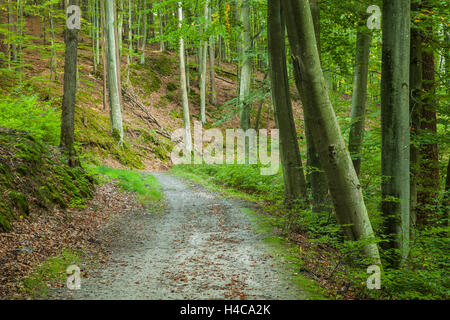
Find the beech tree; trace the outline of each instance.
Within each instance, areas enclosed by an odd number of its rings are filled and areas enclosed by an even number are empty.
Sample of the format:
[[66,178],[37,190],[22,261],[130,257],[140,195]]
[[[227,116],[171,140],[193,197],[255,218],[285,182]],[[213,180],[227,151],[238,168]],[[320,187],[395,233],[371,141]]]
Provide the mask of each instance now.
[[347,239],[354,240],[364,239],[369,241],[364,247],[364,252],[371,263],[380,263],[380,257],[377,245],[374,241],[374,234],[364,201],[359,180],[352,164],[351,158],[339,128],[333,108],[328,95],[318,53],[311,11],[308,0],[281,0],[285,13],[289,40],[291,48],[296,77],[310,93],[311,103],[315,108],[306,103],[304,111],[307,117],[310,117],[312,124],[311,128],[315,144],[323,167],[327,175],[329,186],[337,217]]
[[123,131],[122,118],[120,85],[118,79],[118,71],[120,67],[118,63],[115,28],[115,17],[113,0],[105,0],[105,20],[106,26],[107,56],[108,86],[110,110],[111,126],[112,135],[119,145],[123,145]]
[[249,0],[242,0],[241,11],[241,22],[243,27],[242,36],[242,47],[241,51],[242,55],[242,62],[240,70],[240,76],[239,89],[240,87],[239,100],[241,112],[240,119],[241,129],[246,130],[250,128],[250,106],[247,100],[249,97],[251,82],[251,77],[252,69],[251,60],[249,56],[249,52],[252,46],[251,33],[250,7]]
[[[74,122],[76,98],[77,76],[77,63],[78,41],[78,27],[71,25],[71,28],[66,27],[65,32],[65,40],[66,48],[65,55],[64,78],[64,90],[62,106],[61,125],[60,146],[67,154],[69,159],[68,161],[70,166],[76,166],[78,163],[75,157],[74,140]],[[69,6],[75,5],[79,6],[79,0],[70,0]],[[72,15],[73,11],[68,14]]]
[[[185,52],[184,41],[183,37],[180,37],[179,42],[179,51],[180,71],[180,75],[181,89],[183,105],[183,113],[185,132],[185,147],[187,152],[192,152],[192,138],[190,124],[189,104],[188,97],[186,80],[185,59]],[[181,30],[183,23],[183,13],[182,2],[180,1],[178,5],[178,11],[179,27]]]
[[381,115],[382,137],[381,161],[382,189],[382,209],[385,220],[384,226],[387,234],[391,237],[386,244],[386,248],[394,248],[398,250],[392,259],[391,263],[396,264],[406,259],[408,254],[410,217],[409,209],[410,193],[410,162],[409,95],[410,95],[409,82],[410,54],[410,0],[399,0],[395,1],[385,0],[383,4],[383,44],[382,67],[381,96]]
[[268,0],[268,46],[271,84],[272,88],[272,99],[274,107],[274,113],[277,127],[280,131],[280,151],[285,191],[285,201],[289,203],[294,202],[301,203],[304,207],[307,198],[305,178],[297,139],[297,135],[293,115],[289,87],[286,62],[285,37],[285,27],[284,18],[281,14],[281,3],[277,0]]
[[354,75],[351,119],[352,119],[350,132],[349,135],[349,150],[352,156],[355,170],[358,175],[360,174],[361,160],[361,152],[364,134],[365,126],[366,103],[367,97],[367,87],[371,36],[365,25],[365,20],[360,22],[357,34]]

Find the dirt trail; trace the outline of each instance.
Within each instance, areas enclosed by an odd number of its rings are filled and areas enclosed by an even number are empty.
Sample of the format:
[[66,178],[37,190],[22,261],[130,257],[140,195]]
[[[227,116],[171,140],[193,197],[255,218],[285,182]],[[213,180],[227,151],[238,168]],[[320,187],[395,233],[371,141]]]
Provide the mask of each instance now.
[[262,236],[255,233],[247,216],[242,211],[236,201],[225,199],[200,187],[191,185],[173,176],[162,173],[155,173],[163,188],[167,204],[165,214],[149,213],[138,213],[121,218],[109,227],[109,232],[115,235],[115,240],[111,247],[111,261],[88,273],[89,277],[82,280],[82,289],[74,291],[63,290],[55,295],[61,298],[90,299],[308,299],[309,294],[283,279],[282,266],[273,259],[262,241]]

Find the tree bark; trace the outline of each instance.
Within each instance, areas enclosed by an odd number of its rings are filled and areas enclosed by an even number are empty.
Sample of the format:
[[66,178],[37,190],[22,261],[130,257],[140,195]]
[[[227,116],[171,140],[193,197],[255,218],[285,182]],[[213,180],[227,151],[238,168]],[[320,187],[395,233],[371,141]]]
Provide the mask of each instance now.
[[[215,36],[211,35],[209,39],[209,46],[210,68],[210,85],[211,89],[210,98],[210,102],[214,107],[217,103],[216,83],[215,78]],[[212,9],[210,9],[209,18],[212,23]]]
[[[432,28],[430,25],[424,33],[423,39],[422,62],[422,72],[423,104],[420,110],[420,134],[422,138],[419,148],[420,167],[419,178],[419,187],[417,197],[418,204],[416,212],[417,214],[417,225],[422,226],[434,224],[439,220],[438,214],[439,182],[440,178],[439,171],[438,146],[436,142],[437,128],[437,109],[438,103],[435,99],[436,90],[435,71],[435,59],[430,37],[432,36]],[[427,1],[424,1],[424,7],[431,11],[433,9]]]
[[385,243],[387,249],[398,249],[393,254],[390,263],[395,266],[407,259],[409,248],[409,236],[410,217],[409,212],[410,190],[410,175],[409,171],[410,163],[409,100],[410,34],[410,0],[383,0],[383,27],[382,70],[381,93],[382,158],[382,210],[384,218],[385,234],[391,238]]
[[[330,211],[331,207],[328,191],[328,183],[326,175],[322,167],[317,150],[314,143],[313,133],[311,128],[312,124],[310,119],[305,114],[305,132],[307,148],[307,166],[308,170],[307,177],[307,181],[311,188],[312,200],[312,208],[313,212],[323,212]],[[318,0],[309,0],[314,25],[314,29],[319,57],[321,57],[320,34],[320,13]],[[301,87],[301,83],[295,82],[301,94],[301,98],[302,104],[312,103],[308,90],[303,90]]]
[[[420,162],[419,163],[418,137],[420,133],[420,114],[422,106],[422,39],[421,32],[418,28],[412,27],[411,32],[410,63],[410,110],[411,133],[410,156],[410,213],[411,235],[412,235],[416,226],[417,214],[416,216],[417,200],[417,186]],[[420,4],[421,0],[413,0],[411,5],[412,11],[418,11],[420,8]]]
[[[206,40],[201,40],[201,47],[202,53],[201,58],[201,62],[200,85],[200,103],[201,119],[202,123],[206,123],[206,85],[207,63],[207,58],[208,54],[207,45],[208,44]],[[208,0],[206,0],[204,8],[204,16],[206,22],[208,19]],[[206,30],[206,25],[203,29]]]
[[[349,136],[349,149],[357,175],[359,176],[361,165],[361,151],[364,137],[367,94],[368,73],[371,37],[370,33],[368,31],[358,30],[357,35],[354,76],[351,119],[351,124]],[[364,28],[366,27],[361,25],[360,27]]]
[[116,41],[115,22],[114,7],[113,0],[105,0],[105,11],[106,35],[108,46],[107,54],[109,99],[112,135],[121,147],[123,144],[123,131],[121,107],[120,95],[119,91],[120,87],[118,81],[118,67]]
[[145,64],[145,52],[147,41],[147,11],[146,13],[147,7],[147,1],[145,0],[143,0],[143,7],[144,11],[143,16],[143,36],[141,54],[141,58],[140,63],[141,65]]
[[352,163],[351,158],[341,133],[328,93],[320,62],[319,54],[315,37],[314,26],[308,0],[282,0],[283,7],[286,17],[287,27],[294,65],[296,70],[295,74],[298,79],[310,93],[311,104],[305,104],[305,114],[311,119],[314,142],[317,148],[322,165],[328,178],[330,191],[334,204],[337,217],[346,238],[350,240],[359,240],[363,239],[372,241],[363,246],[364,253],[371,263],[380,264],[380,258],[377,245],[372,242],[374,234],[364,202],[360,184]]
[[[65,42],[66,46],[65,55],[64,78],[64,91],[62,105],[61,125],[60,146],[68,156],[68,164],[73,167],[79,164],[78,163],[75,157],[76,157],[74,146],[74,122],[76,98],[76,90],[77,82],[76,78],[77,64],[78,38],[78,29],[70,29],[66,28],[65,33]],[[71,0],[69,5],[79,5],[79,0]]]
[[243,0],[241,10],[241,22],[243,26],[242,39],[242,65],[240,75],[240,90],[239,99],[241,112],[240,117],[240,123],[241,129],[246,130],[250,128],[250,106],[247,100],[249,96],[250,92],[251,84],[251,73],[252,71],[251,60],[249,56],[252,44],[251,35],[251,30],[250,7],[249,0]]
[[[188,98],[186,78],[185,61],[185,55],[184,40],[182,36],[180,36],[179,61],[180,59],[180,77],[181,87],[183,106],[183,115],[184,119],[186,151],[191,153],[192,149],[192,138],[190,124],[189,103]],[[182,3],[180,0],[178,10],[179,28],[181,29],[183,21],[183,14]]]
[[286,61],[285,38],[285,25],[281,13],[281,5],[279,0],[268,0],[268,47],[272,93],[272,99],[274,107],[274,113],[277,126],[280,132],[280,151],[285,191],[285,201],[287,204],[296,203],[304,207],[307,199],[306,184],[298,143],[289,90],[289,84]]

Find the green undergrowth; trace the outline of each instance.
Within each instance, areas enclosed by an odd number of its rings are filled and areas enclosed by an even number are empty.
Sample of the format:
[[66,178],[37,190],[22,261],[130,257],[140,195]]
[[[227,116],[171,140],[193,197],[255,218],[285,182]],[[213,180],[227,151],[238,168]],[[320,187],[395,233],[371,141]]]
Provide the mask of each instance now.
[[[161,76],[169,76],[173,75],[174,63],[173,59],[166,55],[162,55],[158,57],[148,57],[143,65],[139,64],[133,64],[130,73],[130,81],[133,86],[140,87],[147,93],[155,92],[159,90],[162,86]],[[169,91],[172,91],[169,87]]]
[[[109,118],[100,114],[91,108],[85,107],[76,108],[75,117],[75,140],[79,147],[79,154],[83,155],[88,161],[92,158],[98,157],[103,158],[111,157],[123,165],[132,168],[144,168],[140,155],[125,137],[123,146],[119,146],[117,142],[110,133],[110,122]],[[126,131],[126,127],[123,129]]]
[[3,128],[0,128],[0,192],[1,196],[0,207],[0,231],[9,231],[11,227],[11,222],[17,219],[25,218],[30,215],[46,213],[55,206],[63,208],[70,206],[81,206],[92,194],[94,180],[81,167],[71,168],[66,164],[67,162],[57,149],[49,147],[32,133]]
[[172,168],[172,172],[179,175],[198,180],[198,182],[208,182],[224,188],[229,192],[237,194],[246,195],[248,199],[257,200],[263,200],[273,202],[282,199],[284,192],[281,175],[261,175],[261,165],[177,165]]
[[303,264],[299,253],[299,247],[290,242],[288,238],[276,235],[277,227],[284,223],[280,218],[276,217],[259,214],[248,208],[241,209],[249,218],[252,223],[254,231],[264,235],[264,241],[268,246],[278,262],[283,263],[283,271],[288,279],[304,292],[304,295],[298,299],[313,299],[318,300],[327,299],[321,287],[316,282],[307,279],[300,274],[299,267]]
[[163,199],[162,189],[157,179],[150,174],[146,174],[128,170],[107,168],[107,167],[100,166],[92,169],[92,171],[103,176],[103,177],[117,180],[119,186],[128,191],[135,192],[139,197],[141,203],[146,204],[157,202]]
[[68,276],[66,273],[67,268],[71,265],[76,265],[80,266],[83,262],[84,258],[81,251],[63,248],[59,255],[48,258],[45,262],[39,264],[34,267],[32,273],[22,280],[23,287],[21,294],[34,299],[42,299],[48,297],[49,287],[53,284],[58,284],[65,283]]

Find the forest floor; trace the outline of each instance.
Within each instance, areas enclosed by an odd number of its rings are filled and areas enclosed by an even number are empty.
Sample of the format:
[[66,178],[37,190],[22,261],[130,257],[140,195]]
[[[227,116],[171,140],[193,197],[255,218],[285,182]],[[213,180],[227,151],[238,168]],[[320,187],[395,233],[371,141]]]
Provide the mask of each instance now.
[[89,277],[81,280],[81,289],[72,291],[62,287],[50,291],[50,297],[57,299],[313,299],[322,298],[321,294],[309,282],[293,282],[291,271],[263,239],[267,236],[255,230],[253,223],[243,209],[253,204],[225,198],[196,185],[166,173],[153,174],[160,182],[166,201],[165,209],[158,212],[136,211],[112,220],[104,230],[105,237],[112,240],[109,245],[110,254],[107,262],[88,271]]

